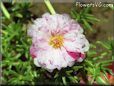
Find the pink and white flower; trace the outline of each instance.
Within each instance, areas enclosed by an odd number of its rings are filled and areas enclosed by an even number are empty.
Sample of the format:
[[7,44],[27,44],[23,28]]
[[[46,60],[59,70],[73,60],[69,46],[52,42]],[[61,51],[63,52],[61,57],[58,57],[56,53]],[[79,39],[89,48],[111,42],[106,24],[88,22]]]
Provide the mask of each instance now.
[[60,14],[50,15],[49,13],[45,13],[42,17],[35,20],[33,25],[28,29],[28,34],[31,38],[32,36],[32,45],[30,49],[30,53],[32,56],[34,60],[34,63],[36,66],[44,68],[51,72],[55,69],[57,68],[59,70],[68,66],[70,66],[70,67],[76,62],[82,62],[85,57],[85,52],[88,51],[89,47],[89,43],[88,41],[83,34],[83,30],[77,22],[69,17],[67,14]]

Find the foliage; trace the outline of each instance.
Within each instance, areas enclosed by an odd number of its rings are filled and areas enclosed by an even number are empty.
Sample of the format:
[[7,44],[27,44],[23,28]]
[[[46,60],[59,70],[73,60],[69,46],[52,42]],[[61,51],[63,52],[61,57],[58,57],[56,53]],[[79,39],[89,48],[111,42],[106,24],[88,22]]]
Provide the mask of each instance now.
[[97,22],[101,21],[93,15],[91,13],[90,15],[91,9],[90,7],[84,8],[82,10],[82,7],[80,11],[78,7],[76,8],[77,7],[73,8],[71,12],[71,16],[77,21],[83,25],[84,29],[88,29],[92,31],[95,30],[90,26],[96,22]]
[[[1,29],[2,36],[2,51],[1,49],[2,56],[2,60],[1,64],[2,70],[2,84],[7,85],[5,84],[12,85],[22,85],[27,84],[31,85],[40,84],[57,84],[61,85],[76,84],[80,82],[81,81],[80,77],[83,77],[80,75],[91,76],[91,79],[87,81],[87,84],[92,84],[96,81],[99,84],[109,84],[107,79],[106,73],[108,72],[112,74],[113,74],[111,70],[106,67],[107,66],[114,60],[114,53],[111,52],[114,51],[114,40],[108,40],[104,42],[102,41],[98,41],[94,44],[91,44],[91,48],[90,49],[87,53],[87,56],[85,60],[81,63],[77,63],[72,67],[71,68],[69,67],[65,68],[60,71],[56,70],[55,69],[53,73],[50,73],[43,69],[35,67],[33,63],[33,61],[29,53],[29,49],[31,44],[31,40],[27,35],[27,25],[32,19],[33,14],[28,10],[32,5],[33,4],[27,3],[9,3],[7,4],[11,6],[6,9],[2,9],[2,11],[4,14],[2,17],[3,22],[2,23],[2,31]],[[77,12],[76,10],[72,10],[71,12],[71,16],[79,22],[85,27],[85,31],[87,31],[89,29],[93,30],[90,23],[95,22],[100,20],[96,18],[88,11],[92,8],[83,8],[81,11]],[[97,51],[97,46],[100,46],[100,48],[102,44],[103,51]],[[101,72],[104,75],[107,81],[103,80],[100,76]],[[105,58],[106,57],[110,57],[105,60],[101,60]],[[5,10],[5,14],[4,12]]]

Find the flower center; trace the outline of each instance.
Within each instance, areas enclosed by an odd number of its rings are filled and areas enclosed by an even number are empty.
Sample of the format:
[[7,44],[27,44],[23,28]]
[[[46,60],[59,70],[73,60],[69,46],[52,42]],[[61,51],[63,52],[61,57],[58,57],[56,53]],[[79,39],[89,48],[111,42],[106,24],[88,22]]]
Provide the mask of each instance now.
[[61,35],[54,35],[56,36],[52,36],[50,39],[49,44],[55,48],[60,48],[63,44],[63,36]]

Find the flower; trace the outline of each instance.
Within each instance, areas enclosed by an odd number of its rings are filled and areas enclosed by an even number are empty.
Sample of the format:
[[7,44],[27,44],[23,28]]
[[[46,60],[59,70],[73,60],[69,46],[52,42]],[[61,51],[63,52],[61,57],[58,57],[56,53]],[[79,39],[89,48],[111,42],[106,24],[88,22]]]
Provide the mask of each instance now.
[[49,13],[45,13],[42,17],[35,20],[33,26],[32,24],[28,30],[28,34],[31,38],[32,36],[32,44],[30,49],[30,53],[32,56],[34,60],[34,63],[36,66],[44,68],[51,72],[55,69],[57,68],[59,70],[68,66],[70,67],[76,62],[82,62],[85,57],[85,52],[88,51],[89,47],[89,43],[88,41],[83,34],[83,30],[77,22],[69,17],[69,15],[65,14],[58,14],[50,15]]

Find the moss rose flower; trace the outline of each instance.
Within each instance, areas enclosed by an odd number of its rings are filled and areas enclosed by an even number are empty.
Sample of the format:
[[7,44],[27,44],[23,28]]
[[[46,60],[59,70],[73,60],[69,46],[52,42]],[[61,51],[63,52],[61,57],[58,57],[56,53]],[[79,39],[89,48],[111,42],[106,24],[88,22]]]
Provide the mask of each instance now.
[[32,56],[34,60],[34,63],[36,66],[44,68],[51,72],[55,69],[57,68],[59,70],[68,66],[70,66],[70,67],[76,62],[82,62],[85,57],[85,52],[88,51],[89,47],[89,43],[88,41],[83,34],[83,30],[77,22],[69,17],[67,14],[58,14],[50,15],[49,13],[45,13],[42,17],[43,18],[38,18],[34,21],[33,26],[32,24],[28,30],[28,34],[31,38],[32,36],[32,44],[30,49],[30,53]]

